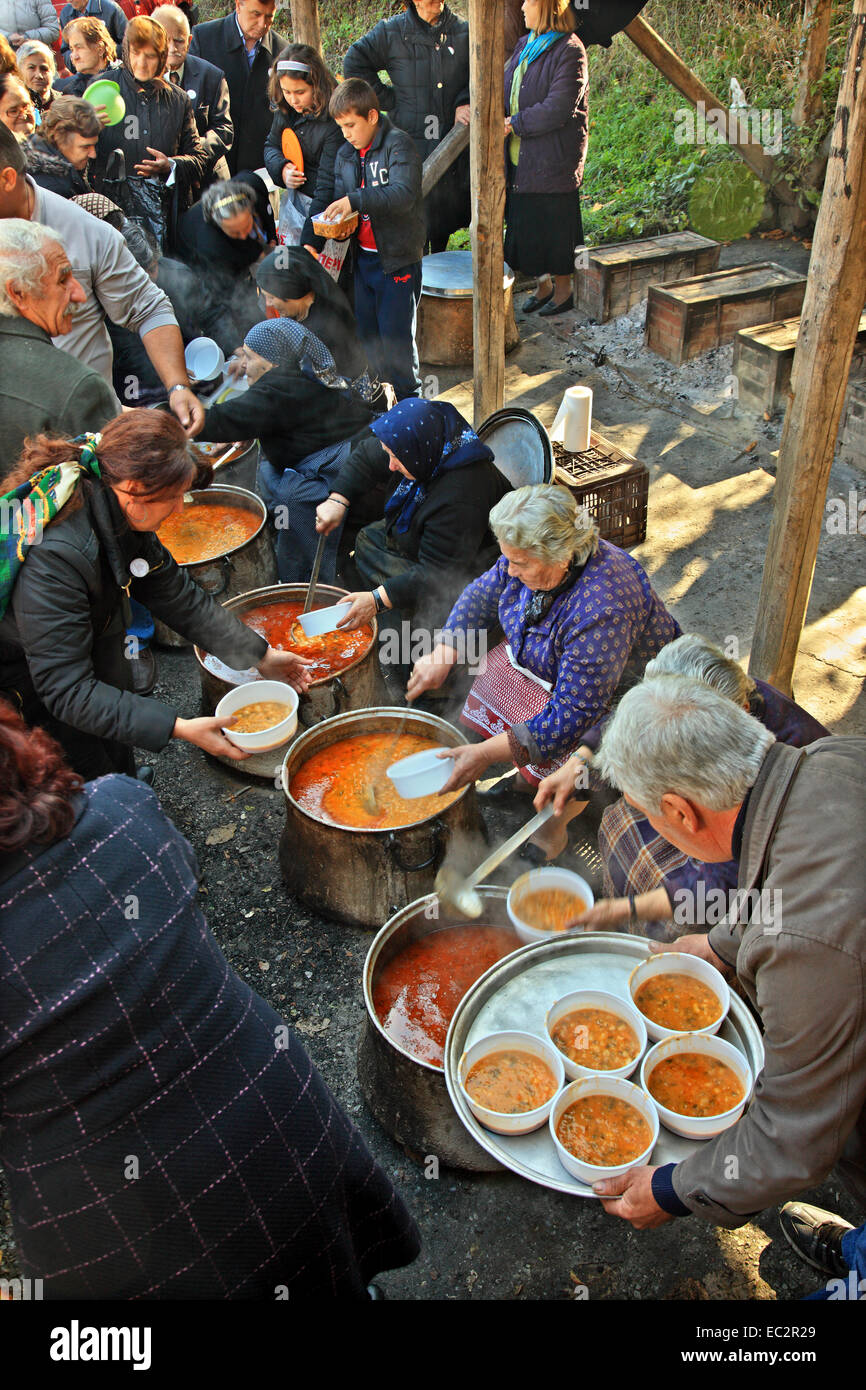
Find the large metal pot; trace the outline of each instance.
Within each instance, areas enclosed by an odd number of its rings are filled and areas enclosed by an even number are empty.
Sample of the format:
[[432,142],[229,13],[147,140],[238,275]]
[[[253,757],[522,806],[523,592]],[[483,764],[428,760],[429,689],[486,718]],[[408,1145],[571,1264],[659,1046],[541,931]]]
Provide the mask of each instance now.
[[346,829],[318,820],[296,802],[289,789],[293,776],[312,754],[344,739],[369,732],[404,732],[430,735],[438,746],[459,746],[468,742],[458,730],[435,715],[391,706],[339,715],[307,731],[289,748],[280,774],[286,805],[286,824],[280,841],[279,856],[283,879],[291,892],[310,907],[328,917],[373,929],[409,901],[432,890],[436,872],[454,832],[481,833],[482,828],[473,785],[462,789],[455,801],[440,813],[396,829]]
[[[256,530],[246,541],[215,558],[182,566],[202,589],[213,597],[225,600],[254,588],[274,583],[277,577],[275,553],[267,525],[267,512],[264,502],[253,493],[238,487],[220,484],[189,494],[192,500],[188,505],[203,507],[218,505],[232,505],[252,512],[260,520]],[[188,645],[188,641],[155,617],[155,640],[162,645],[180,647]]]
[[[422,291],[419,304],[417,334],[419,355],[422,362],[434,365],[456,366],[471,365],[473,361],[473,313],[474,279],[472,253],[468,250],[452,250],[425,256],[422,261]],[[513,308],[514,275],[506,264],[503,279],[503,294],[505,329],[505,353],[509,352],[519,345],[520,339]]]
[[[400,952],[419,939],[448,926],[467,925],[466,920],[447,913],[433,893],[406,906],[388,921],[375,938],[366,957],[363,980],[366,1014],[358,1049],[358,1075],[364,1099],[376,1119],[395,1140],[425,1158],[434,1157],[448,1166],[478,1171],[498,1171],[502,1166],[474,1140],[456,1114],[448,1094],[443,1069],[420,1060],[399,1046],[385,1031],[376,1014],[373,1002],[373,991],[383,968]],[[486,925],[510,926],[505,904],[509,889],[483,884],[477,888],[484,904],[482,920]]]
[[[378,660],[377,623],[372,619],[373,639],[368,650],[336,675],[321,677],[300,699],[298,714],[298,733],[285,745],[266,754],[254,754],[241,765],[244,776],[249,774],[272,781],[282,762],[289,745],[309,727],[347,711],[365,709],[379,704],[387,695]],[[220,675],[205,665],[203,649],[195,645],[194,651],[199,667],[202,691],[202,710],[211,715],[222,697],[244,681],[258,678],[256,671],[234,672],[222,665]],[[241,594],[222,605],[240,619],[247,611],[273,603],[304,602],[308,591],[307,584],[276,584]],[[316,592],[316,608],[338,603],[348,591],[334,586],[318,585]],[[221,759],[227,765],[239,768],[228,759]]]
[[[214,482],[243,488],[255,492],[259,454],[259,440],[244,440],[231,444],[212,446],[213,449],[219,448],[220,452],[210,458],[214,468]],[[197,445],[204,442],[196,440]]]

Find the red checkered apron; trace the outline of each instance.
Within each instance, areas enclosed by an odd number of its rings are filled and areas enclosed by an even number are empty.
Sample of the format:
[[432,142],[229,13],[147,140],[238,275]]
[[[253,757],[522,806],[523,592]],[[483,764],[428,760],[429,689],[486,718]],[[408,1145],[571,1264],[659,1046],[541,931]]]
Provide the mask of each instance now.
[[[466,699],[460,718],[464,725],[477,731],[486,739],[505,733],[513,726],[524,722],[542,711],[550,701],[551,692],[541,679],[514,666],[509,658],[507,642],[502,641],[487,654],[485,671],[476,678]],[[570,751],[549,762],[520,768],[521,775],[535,786],[568,759]]]

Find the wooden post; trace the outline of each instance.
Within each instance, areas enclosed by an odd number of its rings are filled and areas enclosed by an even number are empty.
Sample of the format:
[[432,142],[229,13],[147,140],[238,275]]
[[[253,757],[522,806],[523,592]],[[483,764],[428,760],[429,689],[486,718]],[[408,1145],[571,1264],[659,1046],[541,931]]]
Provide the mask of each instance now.
[[799,126],[805,125],[819,114],[822,102],[820,96],[816,91],[816,85],[824,72],[832,11],[832,0],[805,0],[802,28],[801,55],[796,102],[793,111],[793,122]]
[[504,42],[505,0],[469,0],[470,74],[471,239],[474,273],[473,329],[474,337],[474,421],[476,426],[504,404],[505,343],[503,230],[505,197],[504,140]]
[[824,505],[856,335],[866,293],[866,0],[855,0],[843,76],[837,103],[827,175],[813,240],[809,276],[792,371],[791,394],[780,447],[773,511],[749,671],[789,694],[808,602],[824,515]]
[[318,8],[318,0],[290,0],[290,4],[293,42],[306,44],[321,53],[321,35]]
[[728,114],[725,126],[728,133],[727,142],[744,160],[763,182],[768,185],[779,200],[791,205],[797,204],[797,196],[780,171],[774,158],[767,154],[760,143],[748,137],[742,139],[741,120],[736,111],[732,111],[695,75],[652,27],[640,15],[623,30],[646,57],[653,63],[681,94],[695,106],[702,102],[705,112],[724,111]]
[[469,127],[462,124],[455,124],[424,162],[422,170],[422,193],[425,198],[461,154],[469,142],[470,136]]

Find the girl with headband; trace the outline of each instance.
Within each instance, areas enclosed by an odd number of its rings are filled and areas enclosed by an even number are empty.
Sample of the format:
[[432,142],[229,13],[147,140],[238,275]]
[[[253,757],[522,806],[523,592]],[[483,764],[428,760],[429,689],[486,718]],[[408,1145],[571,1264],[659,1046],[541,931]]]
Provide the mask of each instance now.
[[[324,209],[333,199],[333,172],[335,155],[342,141],[340,129],[328,113],[328,103],[337,83],[319,54],[307,44],[289,44],[279,54],[271,74],[268,93],[275,110],[272,128],[265,144],[264,163],[277,188],[286,188],[294,206],[294,219],[281,219],[281,239],[292,245],[305,244],[320,249],[323,242],[314,236],[311,217]],[[284,138],[288,132],[293,134],[299,143],[303,160],[302,169],[286,148],[292,141]]]

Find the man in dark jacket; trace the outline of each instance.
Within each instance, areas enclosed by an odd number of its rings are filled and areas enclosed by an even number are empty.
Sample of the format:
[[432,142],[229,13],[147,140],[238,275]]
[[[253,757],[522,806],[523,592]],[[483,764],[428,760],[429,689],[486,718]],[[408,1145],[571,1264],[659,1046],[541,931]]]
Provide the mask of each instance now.
[[355,309],[359,335],[374,375],[392,384],[398,399],[420,394],[421,386],[415,330],[417,309],[421,291],[421,266],[426,232],[421,185],[421,161],[411,137],[380,114],[374,90],[357,77],[340,84],[329,107],[346,138],[335,159],[334,178],[335,201],[322,215],[325,220],[337,220],[356,212],[360,214],[354,279]]
[[[344,76],[365,79],[377,94],[382,112],[387,112],[395,125],[412,136],[423,163],[457,122],[469,124],[469,34],[467,21],[458,18],[441,0],[417,0],[407,4],[405,13],[380,22],[348,49],[343,67]],[[469,191],[469,157],[466,151],[425,199],[428,239],[434,252],[445,250],[451,232],[469,225],[471,214]],[[391,85],[381,82],[378,72],[387,71]]]
[[227,178],[229,174],[227,159],[234,137],[228,85],[223,72],[205,59],[193,56],[189,53],[192,35],[188,19],[181,9],[173,5],[160,5],[150,16],[165,29],[168,41],[168,58],[165,78],[185,91],[191,102],[198,131],[210,159],[210,169],[198,187],[204,187],[215,178]]
[[73,306],[86,302],[85,290],[72,274],[71,264],[57,234],[37,223],[16,219],[0,220],[0,456],[4,472],[19,458],[25,437],[47,431],[72,437],[89,430],[97,430],[118,413],[118,404],[106,380],[90,367],[52,344],[52,337],[67,334],[72,324]]
[[224,73],[229,89],[234,135],[227,163],[232,176],[241,168],[255,169],[262,166],[264,146],[271,126],[272,116],[267,91],[270,69],[278,53],[288,40],[271,30],[277,0],[235,0],[235,11],[224,18],[197,25],[193,31],[191,53],[208,61]]

